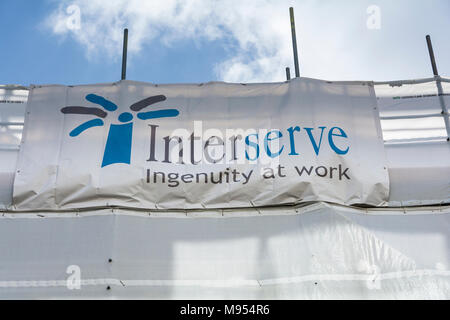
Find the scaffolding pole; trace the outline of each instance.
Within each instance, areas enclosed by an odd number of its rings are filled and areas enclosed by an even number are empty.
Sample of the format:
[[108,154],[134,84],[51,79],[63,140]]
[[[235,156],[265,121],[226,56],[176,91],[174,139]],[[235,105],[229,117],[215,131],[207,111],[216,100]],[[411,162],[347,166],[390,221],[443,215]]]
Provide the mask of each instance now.
[[447,141],[450,141],[450,123],[448,110],[446,104],[445,104],[443,87],[442,86],[441,79],[438,72],[436,61],[432,44],[430,35],[427,35],[426,38],[429,54],[432,67],[437,87],[438,92],[438,96],[442,111],[441,113],[444,119],[447,135]]
[[289,8],[290,14],[290,19],[291,27],[292,39],[293,49],[294,59],[295,73],[295,77],[300,77],[299,65],[298,58],[297,42],[296,38],[295,21],[294,15],[294,11],[293,7],[291,7]]
[[128,38],[128,29],[124,29],[123,46],[122,66],[122,69],[121,80],[125,80],[126,78],[127,60],[127,56]]

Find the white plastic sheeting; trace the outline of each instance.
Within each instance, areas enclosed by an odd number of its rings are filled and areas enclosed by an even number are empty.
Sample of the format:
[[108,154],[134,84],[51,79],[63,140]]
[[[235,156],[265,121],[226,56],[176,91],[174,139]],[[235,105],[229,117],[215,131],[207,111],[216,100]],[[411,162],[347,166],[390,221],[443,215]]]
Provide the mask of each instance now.
[[450,83],[447,78],[442,80],[441,84],[443,91],[439,96],[437,82],[430,80],[425,82],[421,81],[406,83],[400,81],[396,83],[376,85],[376,93],[380,112],[381,124],[383,131],[384,140],[389,143],[403,143],[420,142],[445,141],[448,137],[445,124],[442,105],[443,102],[448,110],[450,103]]
[[0,150],[10,149],[15,150],[19,147],[22,135],[24,120],[24,116],[28,98],[28,90],[24,90],[27,88],[13,87],[8,87],[8,88],[0,86]]
[[12,188],[17,162],[18,152],[23,130],[24,118],[28,95],[28,90],[23,90],[27,88],[11,87],[8,88],[0,86],[0,209],[7,207],[11,203],[12,195]]
[[439,95],[437,82],[433,79],[391,82],[391,83],[375,85],[386,152],[388,156],[388,163],[391,186],[389,201],[389,206],[408,206],[437,204],[450,202],[450,144],[444,119],[449,116],[443,113],[450,105],[450,81],[444,77],[441,82],[442,91]]
[[389,144],[385,146],[388,160],[388,166],[391,185],[388,206],[405,206],[432,205],[450,203],[450,143],[444,140],[442,141],[434,141],[414,143],[398,144]]
[[[209,212],[207,219],[204,212],[178,212],[152,213],[120,210],[105,210],[61,216],[57,214],[7,215],[0,218],[0,298],[67,298],[71,297],[96,298],[237,299],[294,299],[401,298],[412,299],[423,298],[450,299],[450,207],[436,208],[431,216],[427,208],[404,211],[369,211],[319,204],[303,208],[282,208]],[[66,273],[68,266],[77,266],[81,272],[81,290],[69,290],[67,284],[70,274]]]

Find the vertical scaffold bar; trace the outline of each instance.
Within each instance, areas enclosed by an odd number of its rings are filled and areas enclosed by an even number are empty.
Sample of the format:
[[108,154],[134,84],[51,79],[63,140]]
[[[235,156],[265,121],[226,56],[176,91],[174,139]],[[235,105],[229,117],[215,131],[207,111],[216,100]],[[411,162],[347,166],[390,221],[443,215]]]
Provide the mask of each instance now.
[[121,80],[125,80],[126,78],[127,59],[127,55],[128,39],[128,29],[124,29],[123,48],[122,65],[122,69]]
[[294,11],[293,7],[291,7],[289,8],[290,14],[290,21],[291,25],[292,41],[293,47],[294,61],[295,71],[295,75],[297,78],[300,77],[299,65],[298,58],[297,42],[296,38],[295,21],[294,15]]
[[291,80],[290,68],[288,67],[286,67],[286,77],[287,81]]
[[429,54],[433,71],[434,76],[435,78],[438,91],[438,96],[440,103],[442,111],[442,116],[443,116],[447,134],[447,141],[450,141],[450,123],[448,110],[444,99],[444,93],[440,77],[438,71],[436,62],[433,48],[430,35],[427,35],[426,38]]
[[435,57],[430,35],[427,35],[426,38],[429,54],[432,66],[434,76],[438,76],[439,75],[438,72]]

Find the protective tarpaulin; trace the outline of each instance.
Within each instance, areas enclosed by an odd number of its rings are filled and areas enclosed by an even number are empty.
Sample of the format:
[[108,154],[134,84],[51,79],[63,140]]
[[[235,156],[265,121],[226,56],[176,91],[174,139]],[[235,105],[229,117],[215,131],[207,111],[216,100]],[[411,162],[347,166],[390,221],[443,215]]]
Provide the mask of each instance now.
[[391,186],[388,206],[405,206],[437,204],[450,202],[450,145],[447,140],[450,133],[446,129],[445,118],[448,117],[447,111],[450,104],[450,80],[441,77],[438,83],[435,79],[423,79],[407,81],[401,81],[375,85],[386,152],[388,156],[388,164]]
[[12,196],[12,188],[17,162],[18,152],[23,130],[25,110],[28,96],[28,89],[14,86],[7,88],[0,86],[0,209],[6,208],[11,204]]
[[171,208],[188,209],[247,207],[321,201],[350,205],[355,204],[382,205],[388,200],[389,184],[387,167],[373,86],[366,83],[338,83],[302,78],[286,83],[258,84],[239,84],[211,83],[199,85],[156,85],[126,81],[115,84],[67,87],[63,86],[32,87],[28,104],[24,137],[20,152],[13,194],[14,210],[59,210],[107,206],[160,209]]
[[405,83],[399,82],[395,85],[391,84],[376,85],[376,92],[382,127],[384,140],[389,143],[402,142],[420,142],[445,141],[448,136],[446,130],[442,106],[443,102],[446,106],[450,106],[450,83],[446,82],[441,82],[442,91],[440,95],[436,81],[429,81],[425,82],[419,81],[416,83]]
[[[429,207],[405,210],[360,210],[343,207],[318,204],[309,207],[234,210],[203,212],[141,212],[129,210],[102,210],[62,215],[42,212],[38,214],[11,214],[0,218],[0,298],[57,298],[80,297],[84,298],[227,299],[348,299],[400,299],[450,299],[450,236],[450,207],[437,208],[431,213]],[[80,276],[81,289],[75,289],[74,275]]]

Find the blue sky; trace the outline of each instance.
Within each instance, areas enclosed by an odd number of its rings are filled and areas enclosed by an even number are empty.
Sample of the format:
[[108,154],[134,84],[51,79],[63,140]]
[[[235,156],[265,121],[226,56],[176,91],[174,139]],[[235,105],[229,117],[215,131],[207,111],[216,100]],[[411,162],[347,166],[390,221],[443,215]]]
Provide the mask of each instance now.
[[[334,80],[390,80],[429,77],[431,72],[425,40],[426,33],[432,36],[440,74],[450,76],[450,44],[448,34],[450,27],[450,0],[410,0],[382,1],[350,0],[344,1],[322,0],[305,0],[301,1],[283,0],[272,1],[254,0],[240,1],[166,0],[162,1],[116,0],[105,1],[99,0],[0,0],[0,32],[2,47],[0,51],[0,84],[45,84],[49,83],[74,84],[118,81],[120,77],[122,30],[125,26],[130,29],[128,79],[158,83],[202,82],[211,81],[250,82],[284,81],[284,67],[293,69],[288,10],[290,5],[295,8],[301,69],[302,76]],[[366,10],[372,5],[378,6],[380,16]],[[374,29],[373,21],[379,22],[379,28]]]

